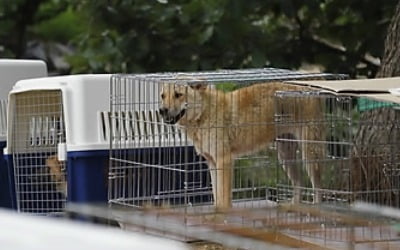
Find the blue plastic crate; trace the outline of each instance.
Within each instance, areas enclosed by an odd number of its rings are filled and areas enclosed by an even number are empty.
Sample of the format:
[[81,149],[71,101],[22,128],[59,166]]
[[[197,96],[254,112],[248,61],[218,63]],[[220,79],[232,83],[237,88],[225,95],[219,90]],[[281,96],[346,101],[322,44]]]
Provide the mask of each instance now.
[[3,154],[3,150],[6,146],[6,142],[4,141],[0,141],[0,207],[3,208],[13,208],[13,201],[15,198],[15,194],[16,193],[12,192],[13,182],[9,172],[7,162]]
[[92,151],[84,151],[68,152],[67,166],[68,202],[87,203],[101,203],[106,204],[107,200],[108,172],[109,150],[94,150]]

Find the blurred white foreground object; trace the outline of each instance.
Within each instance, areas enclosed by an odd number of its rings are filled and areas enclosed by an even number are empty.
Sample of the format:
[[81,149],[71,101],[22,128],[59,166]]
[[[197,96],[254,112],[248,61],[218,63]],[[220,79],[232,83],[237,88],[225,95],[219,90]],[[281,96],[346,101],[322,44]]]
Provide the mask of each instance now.
[[179,242],[138,233],[126,232],[117,229],[81,223],[46,217],[35,217],[24,214],[19,214],[4,210],[0,210],[0,219],[1,223],[0,234],[0,243],[1,249],[14,250],[51,250],[55,249],[62,250],[80,249],[91,250],[98,250],[127,249],[132,250],[147,249],[151,250],[156,249],[173,250],[188,249],[185,244]]

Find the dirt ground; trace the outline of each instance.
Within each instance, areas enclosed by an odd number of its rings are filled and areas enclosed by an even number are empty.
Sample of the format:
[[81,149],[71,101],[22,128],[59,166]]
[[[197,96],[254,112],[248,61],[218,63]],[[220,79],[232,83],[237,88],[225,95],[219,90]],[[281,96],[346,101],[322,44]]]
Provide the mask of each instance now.
[[195,242],[189,244],[193,250],[239,250],[236,248],[229,248],[219,244],[207,242]]

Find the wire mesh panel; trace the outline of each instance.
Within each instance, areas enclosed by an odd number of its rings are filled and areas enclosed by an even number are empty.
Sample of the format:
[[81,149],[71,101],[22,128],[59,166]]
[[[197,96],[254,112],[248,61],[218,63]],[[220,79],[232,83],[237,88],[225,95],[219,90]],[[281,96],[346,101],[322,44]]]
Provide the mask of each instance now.
[[[296,183],[284,175],[279,180],[279,200],[297,199],[303,202],[312,201],[313,196],[319,195],[321,202],[328,202],[351,203],[358,200],[394,206],[399,206],[398,194],[400,188],[398,179],[399,141],[398,111],[396,104],[375,101],[366,98],[346,96],[338,96],[326,94],[319,92],[281,92],[276,95],[277,145],[287,154],[291,154],[293,160],[286,164],[282,162],[283,168],[290,166],[291,175],[301,176],[300,181]],[[305,100],[319,100],[321,109],[318,117],[310,117],[304,113],[304,107],[297,104]],[[298,128],[300,133],[317,133],[315,140],[308,141],[300,139],[294,134],[283,134],[289,126]],[[313,168],[317,169],[318,179],[321,189],[316,192],[312,182],[307,179],[306,175],[300,166],[305,166],[306,172]],[[300,158],[298,154],[302,154],[307,157]],[[320,157],[313,157],[317,152]],[[302,119],[293,120],[297,116]]]
[[277,69],[257,69],[255,70],[226,70],[211,72],[160,74],[146,75],[114,75],[111,80],[111,113],[103,120],[108,121],[111,146],[110,156],[109,193],[110,202],[137,207],[158,205],[167,206],[209,204],[214,203],[217,208],[225,209],[239,204],[246,206],[260,206],[260,202],[276,198],[276,169],[277,155],[270,150],[275,138],[274,115],[274,92],[280,89],[287,90],[302,90],[307,87],[297,87],[280,83],[269,83],[278,80],[336,78],[344,77],[326,74],[309,74]]
[[65,163],[57,161],[57,147],[59,143],[65,142],[65,128],[63,115],[62,94],[60,90],[43,90],[39,91],[31,91],[19,93],[15,95],[12,120],[12,142],[11,142],[15,182],[17,206],[18,210],[22,212],[39,213],[45,214],[55,212],[61,212],[65,204],[67,191]]
[[351,187],[355,193],[355,199],[382,205],[400,207],[399,193],[400,189],[400,168],[399,164],[400,160],[400,112],[398,108],[398,104],[387,102],[376,101],[372,99],[364,98],[357,98],[356,115],[354,115],[355,125],[353,136],[352,165],[350,175],[352,179]]
[[183,132],[176,127],[162,122],[162,118],[159,112],[159,97],[162,86],[155,80],[114,78],[112,90],[114,104],[109,118],[111,130],[112,145],[110,173],[110,194],[112,202],[141,207],[147,204],[155,204],[160,205],[190,203],[197,199],[206,199],[209,194],[208,178],[204,162],[195,152],[191,143]]

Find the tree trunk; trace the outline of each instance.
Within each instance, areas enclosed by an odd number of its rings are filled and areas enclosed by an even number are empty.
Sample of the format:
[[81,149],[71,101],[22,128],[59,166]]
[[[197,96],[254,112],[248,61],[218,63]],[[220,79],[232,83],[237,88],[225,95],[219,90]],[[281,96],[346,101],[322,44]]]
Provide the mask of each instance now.
[[396,7],[395,12],[388,29],[384,49],[384,53],[381,66],[378,72],[376,77],[385,77],[400,76],[400,0]]
[[34,23],[35,16],[41,4],[45,2],[45,0],[28,0],[24,1],[20,1],[15,12],[15,23],[14,32],[15,32],[14,36],[16,40],[14,45],[12,48],[16,58],[24,58],[26,50],[27,42],[27,28]]
[[[400,118],[400,111],[392,107],[384,107],[367,110],[361,113],[357,132],[354,139],[351,189],[356,192],[361,191],[354,198],[370,202],[375,202],[386,205],[400,206],[399,193],[395,191],[400,189],[399,181],[398,181],[400,170],[399,166],[400,158],[400,149],[399,145],[400,139],[400,128],[398,122]],[[384,53],[381,65],[376,77],[387,77],[400,76],[400,1],[399,1],[387,32]]]

